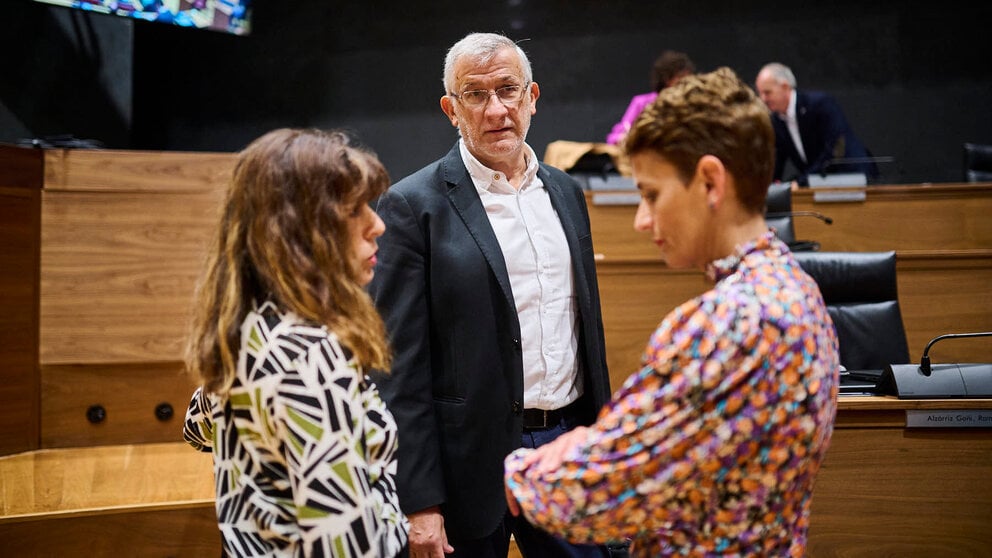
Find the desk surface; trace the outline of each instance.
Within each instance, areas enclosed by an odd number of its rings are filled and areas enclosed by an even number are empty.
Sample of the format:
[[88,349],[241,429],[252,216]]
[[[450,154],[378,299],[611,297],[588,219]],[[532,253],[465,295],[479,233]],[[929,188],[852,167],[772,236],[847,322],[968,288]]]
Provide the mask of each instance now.
[[852,411],[869,410],[873,411],[886,410],[920,410],[965,409],[992,409],[992,399],[949,399],[915,400],[900,399],[890,396],[841,395],[838,399],[838,411]]

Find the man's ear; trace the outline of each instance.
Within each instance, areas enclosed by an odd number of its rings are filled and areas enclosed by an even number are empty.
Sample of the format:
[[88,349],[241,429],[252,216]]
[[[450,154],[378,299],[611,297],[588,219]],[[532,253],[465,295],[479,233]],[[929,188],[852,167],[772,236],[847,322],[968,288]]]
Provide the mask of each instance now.
[[536,82],[531,82],[530,87],[529,85],[531,99],[530,104],[530,109],[531,115],[536,114],[536,104],[537,100],[540,96],[540,88]]
[[711,155],[705,155],[697,162],[696,174],[696,178],[702,181],[705,187],[705,192],[707,204],[710,208],[718,208],[727,195],[727,190],[729,177],[729,173],[723,163],[718,157]]
[[457,128],[458,126],[458,120],[451,97],[447,95],[445,95],[440,98],[440,105],[442,110],[448,117],[452,125]]

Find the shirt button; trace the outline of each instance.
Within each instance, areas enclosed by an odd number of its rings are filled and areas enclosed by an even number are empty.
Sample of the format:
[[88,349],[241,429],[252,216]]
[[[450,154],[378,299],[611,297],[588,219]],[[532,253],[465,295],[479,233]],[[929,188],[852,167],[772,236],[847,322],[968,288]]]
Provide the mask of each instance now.
[[521,409],[522,407],[520,402],[518,401],[513,401],[512,406],[512,412],[515,414],[519,414],[521,413]]
[[500,180],[501,176],[501,175],[497,173],[493,175],[493,180],[498,181]]

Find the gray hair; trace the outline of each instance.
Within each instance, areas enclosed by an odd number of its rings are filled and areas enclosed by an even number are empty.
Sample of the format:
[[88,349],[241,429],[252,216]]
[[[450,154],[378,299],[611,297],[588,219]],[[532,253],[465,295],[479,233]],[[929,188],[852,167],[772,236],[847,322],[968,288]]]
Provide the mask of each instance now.
[[524,75],[522,76],[525,82],[533,81],[531,65],[526,54],[515,42],[503,35],[491,33],[470,33],[452,46],[448,51],[444,62],[443,83],[446,93],[453,93],[455,84],[454,68],[458,60],[463,57],[469,57],[483,64],[489,62],[502,50],[508,48],[515,49],[519,58]]
[[773,62],[768,64],[767,64],[762,68],[761,72],[767,71],[778,82],[788,84],[791,88],[795,89],[797,85],[795,76],[789,67],[777,62]]

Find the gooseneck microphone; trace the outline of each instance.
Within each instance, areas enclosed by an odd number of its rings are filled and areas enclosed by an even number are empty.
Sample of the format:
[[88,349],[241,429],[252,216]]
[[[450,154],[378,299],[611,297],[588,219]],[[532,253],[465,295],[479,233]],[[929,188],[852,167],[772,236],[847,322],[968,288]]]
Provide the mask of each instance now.
[[924,350],[921,358],[920,369],[923,375],[930,376],[932,372],[930,359],[928,353],[931,347],[936,343],[941,340],[949,338],[967,338],[992,336],[992,332],[975,332],[971,333],[951,334],[946,334],[938,336],[929,341]]
[[805,216],[813,217],[818,219],[830,226],[833,222],[832,218],[815,211],[792,211],[788,212],[773,212],[764,214],[766,218],[781,218]]

